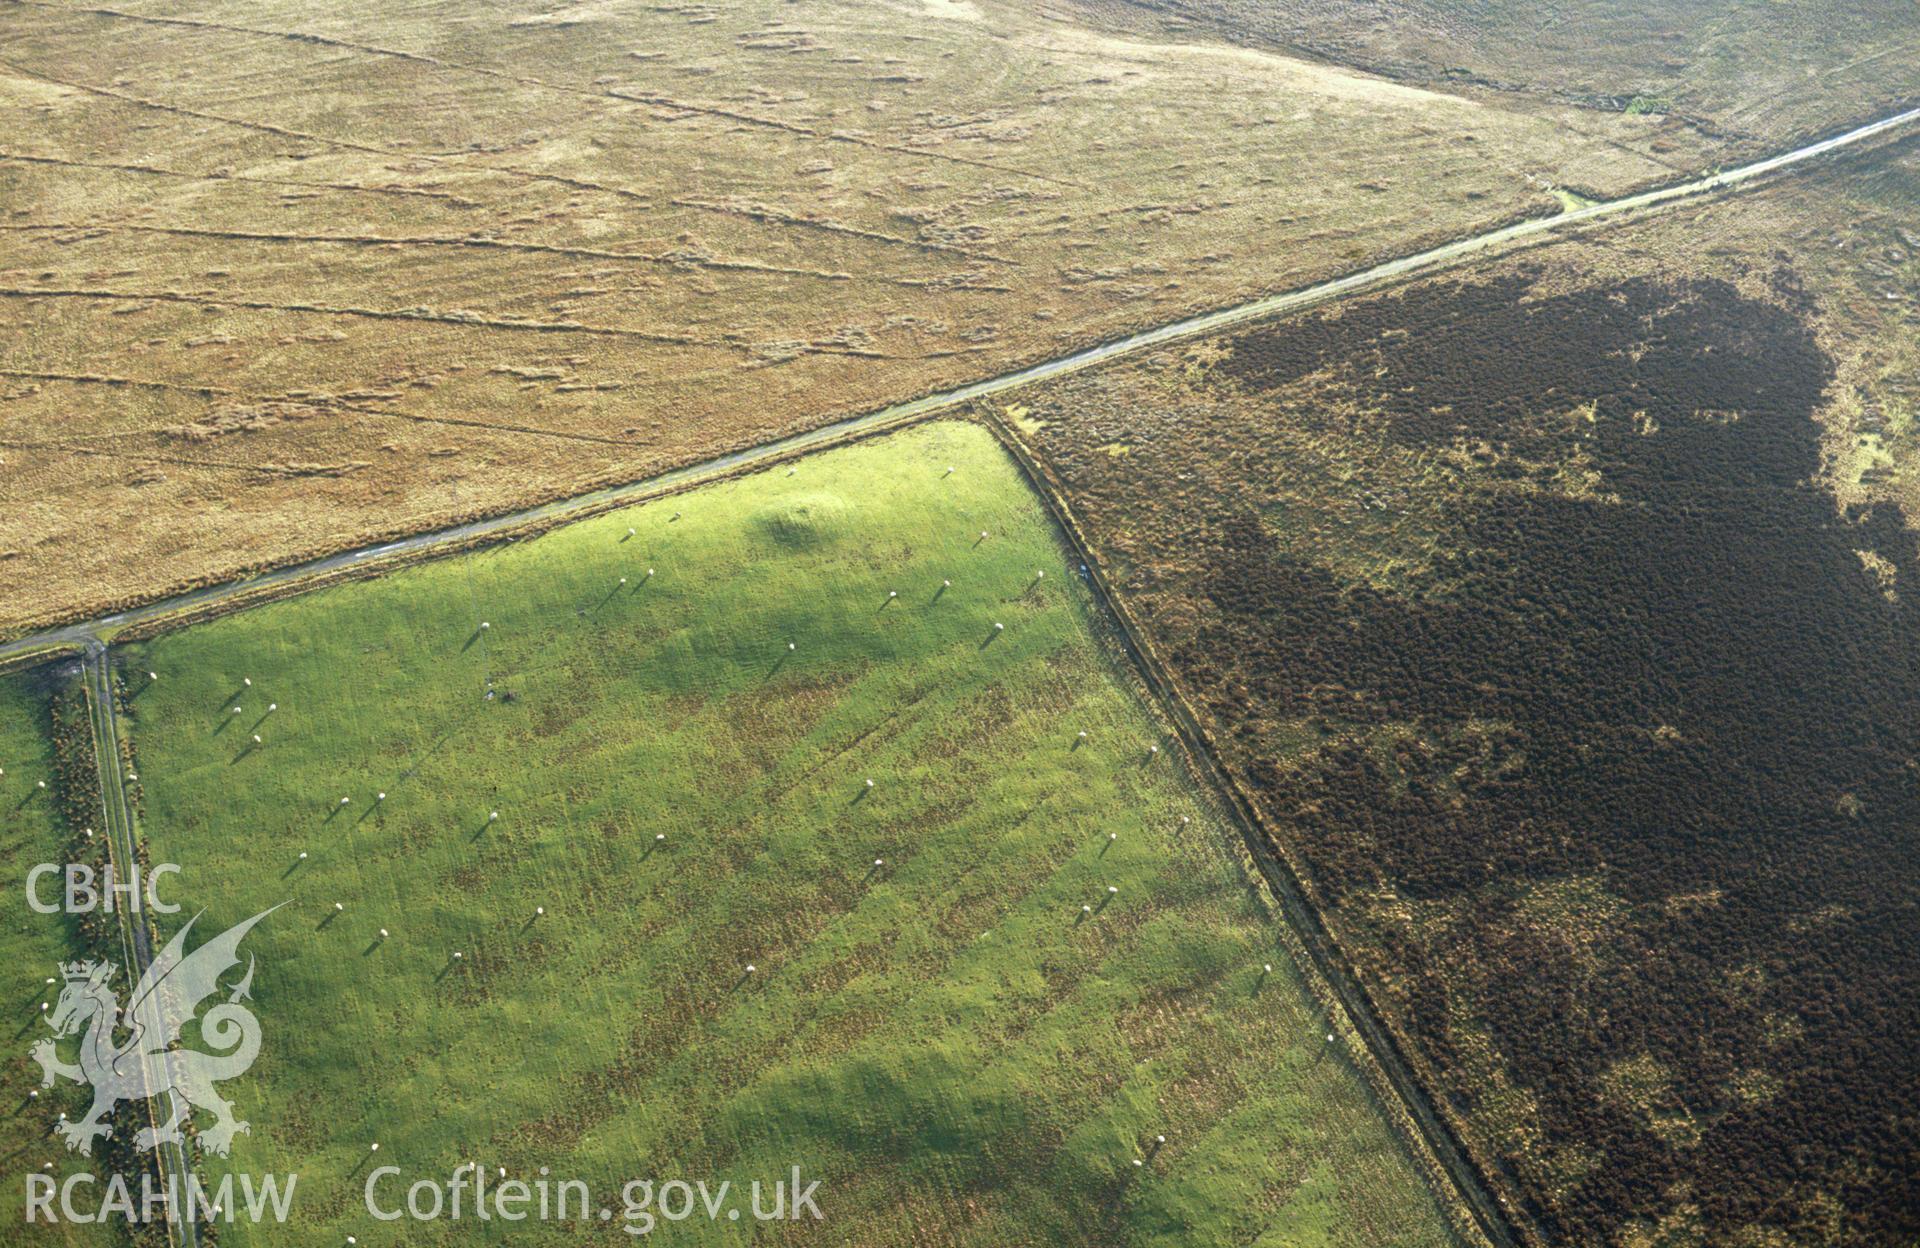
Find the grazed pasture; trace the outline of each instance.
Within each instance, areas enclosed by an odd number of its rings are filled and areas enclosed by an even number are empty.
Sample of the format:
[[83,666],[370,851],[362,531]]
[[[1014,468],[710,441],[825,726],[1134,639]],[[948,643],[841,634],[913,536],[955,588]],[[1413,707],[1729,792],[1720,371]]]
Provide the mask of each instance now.
[[[270,1041],[253,1071],[230,1086],[254,1125],[227,1165],[302,1174],[298,1233],[380,1242],[359,1194],[371,1142],[408,1173],[446,1175],[463,1163],[584,1177],[603,1192],[632,1177],[767,1178],[796,1164],[821,1181],[825,1222],[789,1228],[790,1242],[1148,1244],[1444,1245],[1452,1241],[1433,1197],[1349,1059],[1346,1031],[1320,1007],[1228,828],[1190,784],[1038,501],[982,428],[944,422],[498,548],[238,614],[133,648],[127,668],[160,673],[131,702],[149,842],[221,925],[292,899],[257,931],[256,1002]],[[503,1231],[469,1222],[406,1227],[408,1244],[471,1242]],[[741,1227],[681,1227],[679,1239],[742,1241]],[[222,1243],[279,1242],[233,1226]]]

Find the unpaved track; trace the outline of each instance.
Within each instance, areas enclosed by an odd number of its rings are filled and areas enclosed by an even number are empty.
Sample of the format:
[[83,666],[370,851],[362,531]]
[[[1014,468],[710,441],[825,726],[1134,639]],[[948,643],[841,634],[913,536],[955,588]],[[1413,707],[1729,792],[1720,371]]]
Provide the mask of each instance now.
[[[1275,295],[1150,330],[1015,372],[900,404],[650,478],[509,514],[304,563],[0,644],[0,663],[36,652],[54,654],[80,649],[93,720],[110,841],[117,864],[136,862],[132,809],[125,790],[106,639],[129,625],[154,623],[268,589],[288,589],[348,569],[392,563],[632,502],[912,421],[997,393],[1257,317],[1291,311],[1451,265],[1523,239],[1722,191],[1920,122],[1918,107],[1776,156],[1680,184],[1494,230],[1297,291]],[[1513,1243],[1507,1219],[1494,1208],[1388,1041],[1332,955],[1316,916],[1253,841],[1249,842],[1310,949],[1382,1068],[1387,1071],[1491,1241]],[[1189,746],[1253,830],[1260,824],[1207,750],[1205,737],[1175,697],[1169,709],[1191,736]],[[1150,679],[1158,685],[1163,676],[1117,601],[1099,583]],[[144,923],[134,922],[132,936],[138,973],[152,958]],[[1022,463],[1068,533],[1077,532],[1032,466]],[[168,1173],[189,1174],[184,1151],[171,1144],[164,1155]],[[178,1242],[197,1248],[195,1228],[187,1218],[169,1229]]]
[[0,662],[32,650],[69,650],[133,624],[147,624],[259,590],[288,586],[368,563],[424,554],[632,502],[923,417],[971,401],[1254,318],[1291,311],[1464,262],[1510,244],[1608,218],[1648,211],[1730,189],[1920,122],[1920,108],[1913,108],[1774,157],[1678,184],[1544,218],[1532,219],[1385,263],[1323,283],[1176,322],[1020,370],[892,406],[625,485],[610,487],[516,512],[311,561],[0,643]]
[[[95,640],[84,647],[81,666],[93,737],[110,857],[117,881],[133,881],[138,859],[133,808],[127,793],[109,655],[105,645]],[[120,906],[122,935],[131,957],[125,974],[130,987],[139,981],[154,958],[144,913],[134,904]],[[182,1196],[186,1196],[187,1177],[192,1173],[184,1144],[173,1142],[160,1145],[161,1176],[177,1185]],[[199,1238],[188,1205],[169,1209],[169,1242],[186,1248],[198,1248]],[[161,1075],[143,1056],[142,1067],[146,1087],[160,1087]],[[147,1101],[148,1125],[157,1125],[155,1103]]]

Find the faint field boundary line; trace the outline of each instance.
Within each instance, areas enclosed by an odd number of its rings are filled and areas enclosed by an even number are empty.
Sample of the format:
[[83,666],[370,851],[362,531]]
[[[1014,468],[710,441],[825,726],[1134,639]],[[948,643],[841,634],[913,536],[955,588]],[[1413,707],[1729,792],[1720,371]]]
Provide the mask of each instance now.
[[[427,247],[486,250],[660,265],[674,268],[751,272],[838,282],[864,280],[925,287],[931,280],[772,265],[754,261],[718,258],[695,253],[623,251],[473,235],[394,235],[269,232],[130,222],[29,222],[0,223],[0,232],[40,232],[85,234],[140,233],[230,241],[355,246],[374,248]],[[895,236],[875,235],[840,227],[859,236],[904,241]],[[1000,259],[976,253],[965,253],[974,258]],[[683,206],[703,207],[690,202]]]
[[205,397],[234,395],[236,392],[226,387],[208,384],[185,383],[135,378],[109,374],[83,373],[70,373],[0,367],[0,376],[26,380],[81,384],[90,384],[141,389],[155,389],[173,392],[182,392]]
[[852,226],[828,219],[811,217],[774,205],[758,202],[740,202],[728,199],[712,200],[688,196],[677,196],[670,201],[674,206],[745,218],[760,222],[771,222],[790,227],[827,232],[877,242],[954,255],[1006,265],[1018,265],[1017,261],[995,254],[931,240],[917,239]]
[[840,143],[971,166],[998,173],[1083,189],[1085,184],[1030,170],[909,145],[882,141],[843,131],[822,131],[803,124],[711,104],[686,101],[671,96],[606,89],[595,91],[469,63],[448,61],[431,55],[312,33],[271,30],[205,20],[144,15],[102,6],[80,6],[51,3],[46,0],[9,0],[19,6],[133,22],[269,38],[336,48],[371,56],[397,59],[442,71],[467,73],[517,85],[573,96],[601,100],[608,99],[702,115],[746,125],[769,128],[818,141]]
[[1149,689],[1168,711],[1195,772],[1219,795],[1320,978],[1327,984],[1371,1060],[1358,1065],[1372,1076],[1367,1081],[1385,1104],[1399,1106],[1403,1132],[1410,1126],[1430,1180],[1443,1176],[1459,1201],[1440,1201],[1456,1224],[1462,1207],[1471,1216],[1467,1227],[1496,1248],[1513,1248],[1520,1243],[1512,1213],[1497,1204],[1476,1159],[1438,1110],[1406,1059],[1391,1028],[1384,1024],[1303,886],[1298,871],[1281,850],[1279,840],[1218,753],[1178,683],[1124,600],[1114,591],[1077,518],[1050,473],[991,405],[977,404],[975,416],[1007,450],[1084,567],[1097,599],[1113,618]]
[[103,161],[87,161],[34,153],[0,150],[0,161],[128,173],[185,180],[227,182],[288,188],[418,197],[444,201],[463,208],[484,208],[483,203],[443,191],[390,185],[362,185],[340,182],[315,182],[232,173],[198,173],[151,165]]
[[0,438],[0,447],[34,450],[53,450],[85,457],[121,459],[137,462],[174,464],[180,466],[234,471],[292,478],[308,478],[327,475],[341,475],[353,469],[348,465],[328,465],[305,468],[288,465],[199,459],[183,456],[139,452],[61,442]]
[[[654,197],[627,187],[576,176],[522,169],[516,166],[465,162],[466,153],[404,150],[382,147],[196,109],[62,77],[0,58],[0,67],[31,78],[140,107],[248,129],[280,137],[404,161],[423,161],[468,173],[494,174],[616,196],[654,208]],[[1011,262],[947,244],[864,230],[780,210],[758,219],[792,228],[810,228],[918,250]],[[678,206],[735,216],[747,215],[700,201],[691,201]],[[6,0],[19,6],[35,0]]]
[[182,613],[201,611],[269,582],[276,587],[411,553],[547,527],[570,517],[586,516],[759,464],[773,464],[814,449],[894,428],[931,414],[1041,380],[1063,376],[1115,358],[1261,318],[1298,311],[1363,290],[1387,290],[1459,265],[1503,255],[1551,240],[1558,234],[1691,202],[1752,183],[1788,167],[1892,132],[1920,119],[1920,108],[1911,108],[1782,154],[1700,178],[1545,218],[1527,219],[1390,260],[1303,288],[1259,298],[1097,344],[1057,358],[760,443],[735,449],[634,482],[588,485],[586,490],[494,516],[435,517],[432,531],[398,523],[334,554],[298,559],[235,580],[231,572],[195,578],[159,597],[129,596],[106,605],[107,615],[24,634],[0,645],[0,658],[21,648],[135,627],[148,627]]
[[[664,265],[673,269],[711,269],[720,273],[761,273],[772,276],[804,276],[828,282],[873,282],[939,290],[948,283],[938,278],[809,269],[689,252],[625,252],[471,234],[299,234],[258,230],[230,230],[130,221],[12,221],[0,224],[0,232],[43,232],[169,234],[186,238],[219,238],[236,242],[288,242],[373,248],[471,248],[493,252],[517,252]],[[800,228],[810,228],[941,252],[1008,265],[1019,263],[1000,255],[857,228],[764,205],[732,205],[717,201],[677,199],[671,204]],[[1007,292],[1011,288],[968,282],[965,289]],[[26,158],[0,153],[0,161]],[[315,182],[287,182],[292,186],[315,186]],[[128,165],[105,165],[120,170]]]
[[[205,111],[65,78],[0,58],[0,66],[24,77],[37,79],[82,92],[147,108],[252,130],[285,138],[398,159],[435,159],[455,155],[451,153],[411,152],[387,148],[295,130],[270,123],[258,122]],[[28,0],[8,0],[16,4],[25,4]]]
[[[573,321],[540,321],[425,308],[376,308],[296,302],[279,302],[174,290],[130,291],[107,288],[49,287],[0,287],[0,298],[93,300],[132,304],[161,303],[397,321],[456,325],[482,329],[557,334],[575,334],[640,341],[653,345],[730,351],[753,358],[766,358],[764,349],[778,342],[753,342],[737,337],[703,338]],[[907,355],[813,339],[797,340],[803,354],[835,355],[878,360],[915,360],[938,359],[966,353],[967,349],[950,349]]]
[[224,307],[238,309],[328,315],[398,321],[422,321],[502,330],[558,334],[578,334],[643,341],[658,345],[719,349],[746,352],[752,349],[747,344],[723,339],[709,339],[569,321],[533,321],[427,309],[385,309],[298,302],[280,302],[176,291],[122,291],[104,288],[64,287],[0,287],[0,297],[99,300],[133,303],[152,302]]
[[[375,407],[317,397],[309,398],[241,392],[230,388],[95,374],[79,374],[0,368],[0,376],[61,384],[102,385],[112,388],[152,389],[184,393],[204,398],[229,397],[246,403],[299,405],[320,413],[341,412],[372,417],[627,447],[649,446],[646,440],[481,420],[477,418],[427,415],[403,410]],[[161,434],[191,423],[191,419],[166,425],[133,428],[80,436],[89,442]],[[14,440],[10,444],[30,449],[60,448],[82,450],[77,440]],[[209,462],[204,466],[217,467],[222,465]]]
[[1876,52],[1863,56],[1845,64],[1833,67],[1824,72],[1826,77],[1850,71],[1864,65],[1877,61],[1895,53],[1913,55],[1920,44],[1908,42],[1893,44]]
[[[92,300],[132,304],[163,303],[410,322],[446,324],[492,330],[581,335],[632,340],[662,346],[724,350],[772,363],[765,350],[781,344],[777,341],[752,342],[738,337],[703,338],[571,321],[536,321],[426,308],[379,309],[351,306],[257,300],[182,291],[127,291],[104,288],[47,287],[0,287],[0,298]],[[952,348],[907,355],[815,339],[794,340],[800,354],[837,355],[863,359],[911,361],[950,358],[977,348]],[[70,374],[68,380],[86,375]]]

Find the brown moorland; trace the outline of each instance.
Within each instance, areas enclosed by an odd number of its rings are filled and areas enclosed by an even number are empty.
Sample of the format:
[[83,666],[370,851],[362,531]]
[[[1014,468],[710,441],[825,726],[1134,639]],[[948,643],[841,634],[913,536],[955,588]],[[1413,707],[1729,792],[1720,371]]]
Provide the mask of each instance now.
[[1009,409],[1238,781],[1247,789],[1399,1045],[1532,1243],[1907,1246],[1920,1232],[1920,741],[1920,661],[1916,333],[1920,269],[1906,213],[1920,188],[1920,149],[1911,143],[1790,183],[1035,387]]
[[1398,0],[1390,5],[1371,0],[1071,0],[1076,12],[1106,27],[1161,38],[1193,37],[1197,32],[1376,72],[1406,82],[1572,103],[1603,113],[1659,114],[1683,121],[1720,146],[1727,159],[1795,145],[1796,141],[1839,129],[1920,98],[1920,18],[1910,0],[1504,0]]
[[273,565],[631,479],[1066,352],[1072,346],[1316,279],[1555,205],[1546,188],[1567,182],[1610,191],[1670,179],[1708,159],[1709,145],[1674,118],[1610,115],[1528,98],[1472,99],[1204,39],[1153,40],[1096,31],[1006,0],[868,0],[802,9],[772,0],[638,6],[524,1],[325,9],[288,0],[100,6],[9,0],[0,19],[0,629],[9,632]]

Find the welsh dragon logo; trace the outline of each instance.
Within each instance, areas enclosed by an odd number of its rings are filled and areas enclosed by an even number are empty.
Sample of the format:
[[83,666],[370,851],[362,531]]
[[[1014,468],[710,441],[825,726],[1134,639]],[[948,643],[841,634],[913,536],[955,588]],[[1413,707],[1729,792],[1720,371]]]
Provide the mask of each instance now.
[[[141,976],[123,1013],[111,985],[116,967],[110,962],[61,964],[65,985],[47,1020],[59,1039],[82,1033],[77,1065],[60,1061],[54,1040],[42,1038],[29,1054],[43,1069],[42,1087],[52,1087],[58,1077],[93,1087],[94,1099],[88,1114],[76,1121],[63,1118],[56,1130],[71,1150],[91,1155],[94,1139],[112,1132],[105,1119],[120,1101],[166,1097],[171,1113],[164,1123],[139,1130],[134,1143],[142,1151],[183,1140],[182,1129],[196,1109],[212,1112],[217,1121],[199,1134],[203,1149],[226,1157],[235,1135],[249,1131],[214,1085],[247,1072],[260,1050],[260,1027],[255,1015],[241,1003],[249,998],[254,966],[250,955],[245,975],[231,987],[228,997],[200,1016],[200,1038],[220,1052],[210,1053],[176,1047],[186,1022],[220,989],[219,979],[239,962],[238,946],[245,936],[271,909],[240,923],[188,954],[185,942],[199,915],[183,926]],[[118,1023],[129,1033],[124,1043],[114,1041]]]

